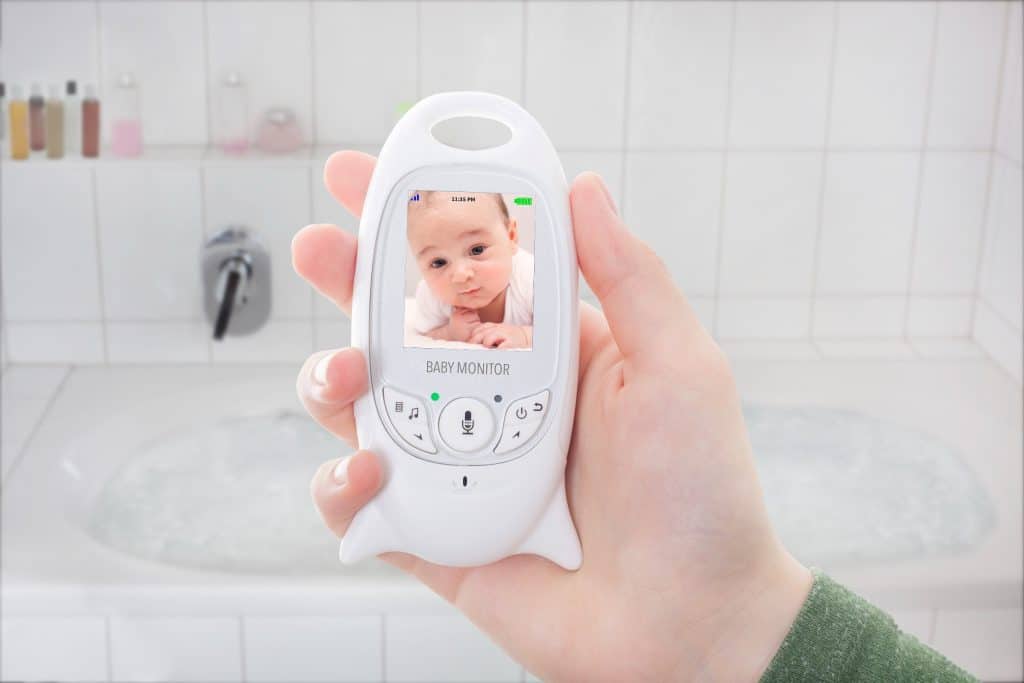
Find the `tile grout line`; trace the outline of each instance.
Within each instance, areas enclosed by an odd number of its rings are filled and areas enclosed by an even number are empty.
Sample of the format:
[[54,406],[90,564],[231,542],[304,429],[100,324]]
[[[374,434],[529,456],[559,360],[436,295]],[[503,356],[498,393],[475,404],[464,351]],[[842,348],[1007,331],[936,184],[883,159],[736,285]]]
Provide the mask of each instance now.
[[[834,3],[832,13],[832,39],[830,50],[828,73],[828,82],[826,90],[824,137],[819,170],[819,182],[816,212],[816,222],[812,255],[811,279],[808,306],[808,339],[814,343],[817,312],[818,288],[818,274],[820,267],[822,237],[824,230],[824,213],[829,155],[829,142],[831,138],[832,110],[838,45],[839,13],[838,3]],[[815,344],[820,356],[822,349]]]
[[[103,85],[103,42],[102,21],[101,17],[102,11],[102,6],[99,0],[94,0],[94,4],[96,21],[96,80],[97,97],[104,98]],[[102,117],[100,123],[100,133],[99,138],[102,143]],[[81,95],[84,99],[84,83]]]
[[[308,15],[309,19],[308,26],[310,32],[309,39],[310,71],[310,119],[311,141],[317,140],[318,130],[318,117],[316,90],[317,90],[316,25],[315,17],[316,5],[312,0],[307,0]],[[311,143],[311,151],[313,146]]]
[[207,124],[206,136],[207,146],[211,145],[217,136],[213,135],[213,99],[210,92],[212,86],[210,78],[210,64],[208,2],[203,0],[201,5],[202,9],[202,20],[203,24],[202,39],[204,82],[204,92],[206,96],[206,126]]
[[520,60],[521,64],[520,85],[520,101],[524,109],[526,108],[527,78],[527,48],[528,44],[527,37],[528,19],[527,0],[521,0],[521,29],[520,41],[521,53]]
[[422,45],[423,41],[422,34],[423,29],[422,14],[422,0],[416,0],[416,45],[415,49],[416,57],[416,101],[423,99],[422,90]]
[[[200,166],[198,175],[200,200],[200,216],[199,235],[200,245],[205,245],[208,226],[207,225],[206,171],[206,168]],[[208,365],[213,365],[213,343],[211,331],[207,328],[205,336],[206,352],[207,357],[206,361]],[[209,322],[203,317],[201,321]]]
[[988,301],[984,299],[979,299],[978,301],[980,305],[984,306],[993,316],[1005,325],[1011,330],[1017,333],[1021,333],[1023,330],[1014,323],[1010,321]]
[[1003,32],[1001,50],[997,76],[998,80],[992,125],[989,143],[985,190],[979,235],[979,246],[976,258],[973,291],[973,303],[969,325],[972,335],[976,320],[978,304],[983,300],[981,292],[982,279],[981,275],[984,265],[984,258],[988,250],[988,224],[995,167],[995,151],[1000,109],[1001,107],[1005,80],[1004,75],[1007,57],[1011,5],[1008,2],[1003,11]]
[[240,656],[240,668],[241,680],[244,682],[248,681],[247,660],[245,634],[245,622],[243,617],[240,614],[237,618],[238,624],[239,642],[240,648],[239,652]]
[[112,681],[114,677],[112,659],[112,642],[110,616],[105,614],[104,618],[105,646],[106,663],[107,675],[106,679],[108,683]]
[[60,381],[48,398],[45,406],[38,416],[10,466],[0,482],[0,492],[6,489],[29,449],[41,426],[51,411],[54,404],[64,388],[69,378],[76,366],[72,364],[59,364],[66,367],[64,373]]
[[634,16],[634,2],[630,1],[627,6],[626,33],[623,101],[624,105],[621,135],[622,145],[619,161],[620,174],[619,185],[619,202],[618,211],[620,218],[625,219],[626,211],[626,193],[625,189],[627,181],[628,167],[627,163],[629,142],[632,79],[631,75],[632,63],[633,26]]
[[387,649],[386,626],[387,614],[383,612],[380,616],[380,632],[381,654],[381,681],[387,681]]
[[926,82],[925,106],[923,116],[923,126],[921,136],[921,147],[918,155],[917,174],[914,201],[914,209],[911,227],[910,246],[903,316],[903,339],[909,340],[911,299],[916,261],[916,252],[920,228],[920,219],[925,175],[926,153],[933,102],[935,74],[938,48],[938,34],[940,15],[942,8],[941,3],[934,5],[928,72]]
[[98,178],[99,169],[93,167],[90,171],[90,187],[93,204],[94,238],[95,242],[94,246],[97,270],[98,301],[99,305],[101,342],[104,364],[109,364],[110,360],[106,308],[104,277],[104,268],[102,254],[101,222],[99,205]]
[[724,135],[725,148],[720,157],[720,180],[717,223],[715,283],[712,297],[714,302],[711,319],[711,333],[714,338],[718,339],[721,302],[721,273],[722,269],[727,189],[727,180],[729,153],[728,148],[732,135],[734,77],[736,56],[736,41],[738,6],[736,2],[731,3],[728,52],[729,60],[726,82],[725,125]]

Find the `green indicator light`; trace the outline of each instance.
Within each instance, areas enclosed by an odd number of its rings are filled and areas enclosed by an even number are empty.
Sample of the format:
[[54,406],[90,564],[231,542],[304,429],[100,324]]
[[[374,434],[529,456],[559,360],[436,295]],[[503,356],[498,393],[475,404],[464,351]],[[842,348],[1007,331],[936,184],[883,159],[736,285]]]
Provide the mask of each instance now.
[[432,401],[436,401],[439,400],[440,396],[438,392],[435,392],[431,393],[430,397]]
[[532,206],[532,197],[516,197],[513,202],[517,205],[528,206]]

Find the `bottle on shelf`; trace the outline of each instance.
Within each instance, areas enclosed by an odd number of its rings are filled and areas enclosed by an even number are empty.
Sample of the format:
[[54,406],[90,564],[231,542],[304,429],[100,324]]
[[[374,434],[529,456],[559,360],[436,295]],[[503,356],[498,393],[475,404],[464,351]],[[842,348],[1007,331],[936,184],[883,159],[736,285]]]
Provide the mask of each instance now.
[[111,134],[111,150],[115,156],[124,157],[135,157],[142,154],[142,136],[140,112],[139,90],[134,75],[128,72],[122,72],[119,77],[110,102],[111,119],[112,123]]
[[100,103],[96,95],[95,85],[86,85],[84,98],[81,107],[81,124],[82,156],[93,158],[98,157],[100,145]]
[[290,153],[302,146],[302,134],[294,113],[289,109],[281,107],[276,107],[268,110],[265,114],[258,128],[256,143],[261,150],[271,153],[278,154]]
[[30,97],[28,102],[29,110],[29,123],[30,145],[31,150],[36,151],[40,151],[45,149],[45,101],[43,97],[41,88],[38,83],[32,83]]
[[219,95],[219,145],[226,154],[241,154],[247,151],[250,143],[249,135],[247,89],[238,72],[233,71],[228,73],[221,83]]
[[7,107],[5,82],[0,81],[0,144],[6,141],[7,115],[6,113]]
[[63,138],[64,128],[64,103],[61,98],[59,86],[53,84],[50,88],[50,95],[45,104],[46,132],[46,156],[51,159],[58,159],[64,156],[64,142]]
[[29,117],[28,102],[24,100],[20,85],[12,86],[11,100],[9,104],[9,113],[11,137],[11,158],[21,160],[28,158],[30,146],[29,141]]
[[81,100],[77,93],[77,84],[73,79],[66,82],[66,93],[64,111],[64,141],[65,153],[70,156],[82,154],[82,107]]

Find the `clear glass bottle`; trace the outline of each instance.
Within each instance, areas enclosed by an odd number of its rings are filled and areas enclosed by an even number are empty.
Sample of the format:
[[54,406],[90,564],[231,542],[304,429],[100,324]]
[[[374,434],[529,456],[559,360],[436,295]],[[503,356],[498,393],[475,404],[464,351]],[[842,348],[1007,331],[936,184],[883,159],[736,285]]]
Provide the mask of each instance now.
[[114,155],[120,157],[136,157],[142,154],[142,134],[140,112],[140,100],[139,89],[133,74],[124,71],[119,76],[111,97],[109,109],[111,113],[111,149]]
[[58,159],[63,157],[64,153],[64,103],[60,94],[60,89],[58,85],[51,85],[49,95],[45,107],[46,131],[46,156],[51,159]]
[[66,93],[64,111],[64,146],[66,155],[80,155],[82,150],[82,107],[80,98],[77,92],[77,84],[73,79],[66,82]]
[[219,145],[226,154],[241,154],[247,151],[250,143],[249,134],[247,89],[239,73],[234,71],[228,73],[221,83],[219,94]]

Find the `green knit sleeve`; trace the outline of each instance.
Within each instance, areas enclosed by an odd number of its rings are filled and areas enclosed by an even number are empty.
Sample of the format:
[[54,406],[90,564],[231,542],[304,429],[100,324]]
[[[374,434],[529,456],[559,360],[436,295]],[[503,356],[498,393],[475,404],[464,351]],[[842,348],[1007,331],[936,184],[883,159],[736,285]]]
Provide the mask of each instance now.
[[810,567],[814,577],[812,588],[786,637],[761,679],[761,683],[835,682],[880,683],[896,683],[926,681],[937,683],[977,682],[978,680],[912,636],[900,631],[890,616],[829,577],[816,567]]

